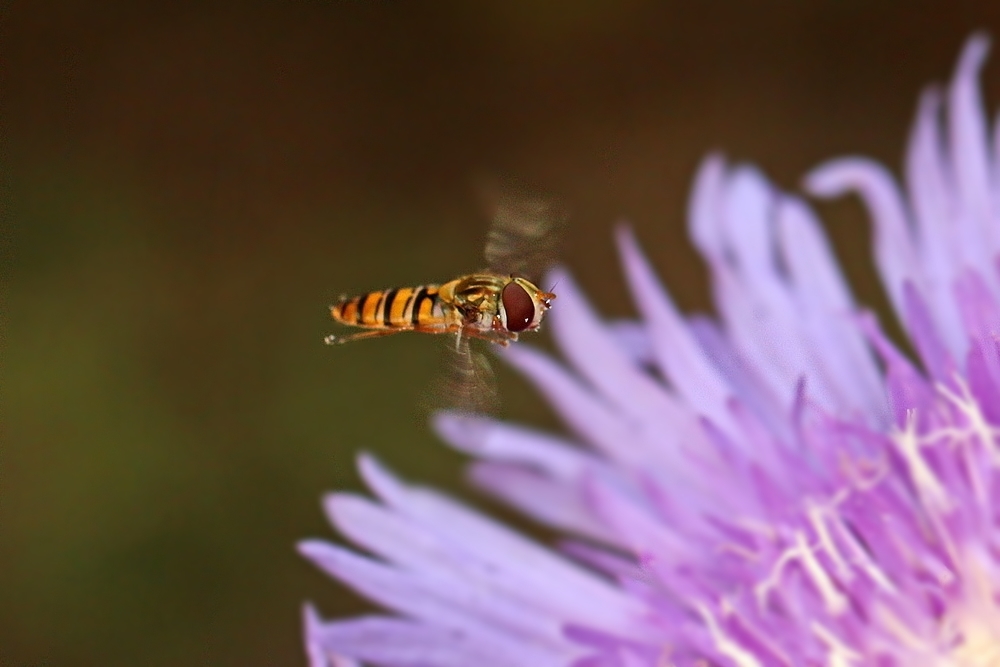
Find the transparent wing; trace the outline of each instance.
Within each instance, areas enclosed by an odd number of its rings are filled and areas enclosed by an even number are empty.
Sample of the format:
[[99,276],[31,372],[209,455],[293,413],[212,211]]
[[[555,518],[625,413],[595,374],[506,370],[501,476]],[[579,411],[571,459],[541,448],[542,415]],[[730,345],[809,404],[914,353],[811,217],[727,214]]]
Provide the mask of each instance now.
[[486,240],[485,257],[489,270],[502,274],[513,274],[536,280],[556,260],[559,241],[568,216],[566,209],[557,199],[532,192],[522,186],[510,182],[483,189],[487,198],[492,201],[492,224]]
[[447,363],[443,374],[437,386],[432,392],[426,407],[433,410],[445,408],[472,413],[497,413],[500,403],[495,376],[487,355],[473,348],[468,337],[461,337],[458,342],[447,346]]

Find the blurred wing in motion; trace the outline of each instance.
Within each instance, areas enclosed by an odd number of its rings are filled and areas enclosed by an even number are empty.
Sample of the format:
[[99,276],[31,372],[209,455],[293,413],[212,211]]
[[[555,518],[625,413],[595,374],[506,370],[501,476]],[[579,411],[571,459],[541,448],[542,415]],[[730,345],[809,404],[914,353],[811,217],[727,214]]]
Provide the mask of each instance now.
[[489,270],[502,274],[509,274],[536,280],[556,259],[559,240],[568,215],[566,210],[558,200],[531,192],[525,188],[506,183],[505,184],[484,189],[493,204],[492,224],[486,240],[485,257]]
[[448,345],[447,353],[448,357],[445,371],[436,388],[432,391],[426,406],[430,410],[445,409],[457,410],[461,412],[493,414],[501,407],[494,373],[486,354],[473,349],[469,337],[463,337],[458,340],[457,345]]

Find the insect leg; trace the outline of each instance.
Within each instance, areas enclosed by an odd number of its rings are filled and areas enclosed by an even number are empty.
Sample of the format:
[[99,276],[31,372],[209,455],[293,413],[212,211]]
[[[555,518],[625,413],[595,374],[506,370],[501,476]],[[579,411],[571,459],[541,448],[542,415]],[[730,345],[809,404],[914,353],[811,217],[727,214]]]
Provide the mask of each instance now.
[[471,327],[466,327],[460,332],[470,337],[484,340],[507,347],[511,341],[515,341],[519,338],[516,332],[508,332],[500,330],[481,331]]
[[395,334],[407,329],[374,329],[341,336],[329,335],[324,338],[324,343],[331,345],[341,344],[358,340],[385,336]]

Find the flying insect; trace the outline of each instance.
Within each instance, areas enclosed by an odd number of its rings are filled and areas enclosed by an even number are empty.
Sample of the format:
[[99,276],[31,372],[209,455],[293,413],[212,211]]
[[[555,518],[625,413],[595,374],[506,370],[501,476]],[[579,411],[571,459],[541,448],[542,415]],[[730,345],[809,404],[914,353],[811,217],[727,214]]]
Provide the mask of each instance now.
[[455,341],[452,386],[460,404],[481,408],[492,391],[488,385],[491,374],[486,358],[470,350],[469,339],[480,339],[503,346],[518,340],[519,334],[538,330],[556,295],[542,289],[527,276],[537,274],[553,261],[558,233],[567,218],[563,208],[556,201],[534,195],[513,194],[508,190],[498,197],[485,249],[487,268],[440,284],[385,289],[343,299],[330,307],[331,316],[336,322],[362,330],[340,336],[326,336],[325,343],[333,345],[407,332],[454,335]]

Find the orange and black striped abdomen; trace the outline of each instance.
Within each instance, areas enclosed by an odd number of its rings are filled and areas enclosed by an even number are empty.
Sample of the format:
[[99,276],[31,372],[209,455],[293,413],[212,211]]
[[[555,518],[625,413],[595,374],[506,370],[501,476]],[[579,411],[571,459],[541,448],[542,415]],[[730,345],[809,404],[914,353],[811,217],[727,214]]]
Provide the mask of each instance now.
[[411,288],[400,288],[372,292],[345,300],[331,307],[331,314],[334,319],[344,324],[374,329],[379,328],[413,329],[422,326],[432,326],[444,322],[438,294],[439,285],[430,285]]

